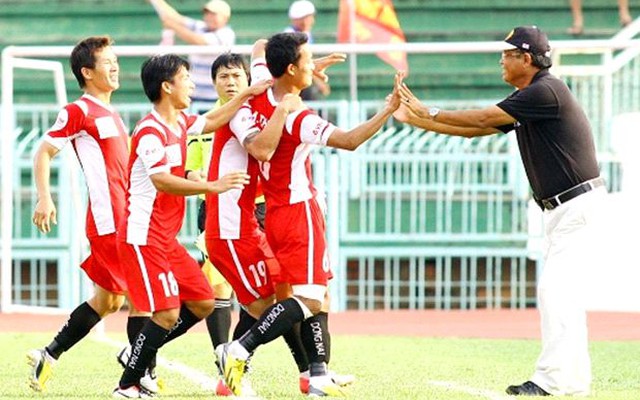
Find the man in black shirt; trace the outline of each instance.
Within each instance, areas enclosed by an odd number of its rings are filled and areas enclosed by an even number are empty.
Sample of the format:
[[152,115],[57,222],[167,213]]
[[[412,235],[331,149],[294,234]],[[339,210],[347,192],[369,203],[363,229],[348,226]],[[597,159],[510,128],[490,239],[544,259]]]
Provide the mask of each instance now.
[[564,82],[549,73],[551,51],[546,34],[534,26],[516,28],[504,39],[507,45],[501,56],[502,80],[517,88],[515,92],[496,105],[484,109],[448,111],[423,105],[404,84],[400,89],[402,105],[394,115],[399,121],[437,132],[466,137],[474,137],[515,130],[521,156],[536,202],[544,211],[546,237],[548,245],[543,272],[538,284],[538,301],[541,317],[543,347],[536,366],[536,370],[530,381],[507,387],[507,394],[531,396],[564,395],[585,395],[590,392],[591,372],[587,333],[584,287],[582,268],[588,261],[589,254],[581,246],[593,229],[592,217],[606,191],[599,171],[591,128],[584,112]]

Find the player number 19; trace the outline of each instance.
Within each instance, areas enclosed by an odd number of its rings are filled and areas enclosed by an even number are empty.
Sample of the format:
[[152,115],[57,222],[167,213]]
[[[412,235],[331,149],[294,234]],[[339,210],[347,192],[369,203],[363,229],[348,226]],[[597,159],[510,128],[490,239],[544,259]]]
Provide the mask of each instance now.
[[253,275],[255,281],[256,287],[262,287],[266,281],[266,267],[265,262],[261,260],[253,266],[253,264],[248,267]]

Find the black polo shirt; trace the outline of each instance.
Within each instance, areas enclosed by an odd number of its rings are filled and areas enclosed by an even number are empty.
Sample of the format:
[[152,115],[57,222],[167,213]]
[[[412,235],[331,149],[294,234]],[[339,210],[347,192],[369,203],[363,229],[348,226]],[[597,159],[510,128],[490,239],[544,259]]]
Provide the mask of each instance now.
[[585,113],[564,82],[550,74],[545,68],[535,75],[530,85],[522,90],[518,90],[496,105],[517,120],[515,124],[496,127],[505,133],[515,129],[519,148],[524,167],[535,197],[542,199],[551,197],[585,181],[599,176],[599,170],[591,128]]

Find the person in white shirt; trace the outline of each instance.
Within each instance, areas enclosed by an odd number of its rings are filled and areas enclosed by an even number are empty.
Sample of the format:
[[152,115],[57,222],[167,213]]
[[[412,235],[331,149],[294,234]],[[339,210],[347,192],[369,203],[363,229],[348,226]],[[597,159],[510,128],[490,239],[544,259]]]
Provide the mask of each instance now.
[[[288,16],[290,20],[290,25],[283,30],[283,32],[299,32],[303,33],[307,36],[309,45],[314,43],[312,32],[313,27],[315,23],[316,8],[312,2],[308,0],[296,0],[290,6],[288,12]],[[301,93],[301,98],[306,101],[319,100],[329,95],[331,90],[328,83],[314,75],[313,81],[313,85],[305,89]]]
[[[206,106],[212,106],[218,98],[217,92],[212,84],[210,72],[211,65],[218,55],[227,50],[235,44],[236,36],[234,31],[228,24],[231,14],[231,9],[228,3],[223,0],[212,0],[203,5],[203,20],[198,20],[182,15],[164,0],[148,0],[154,7],[165,29],[173,31],[180,39],[188,44],[224,47],[224,49],[212,49],[211,54],[198,54],[189,56],[189,62],[191,66],[190,75],[196,86],[192,96],[193,102],[205,103]],[[163,40],[164,45],[172,42]]]

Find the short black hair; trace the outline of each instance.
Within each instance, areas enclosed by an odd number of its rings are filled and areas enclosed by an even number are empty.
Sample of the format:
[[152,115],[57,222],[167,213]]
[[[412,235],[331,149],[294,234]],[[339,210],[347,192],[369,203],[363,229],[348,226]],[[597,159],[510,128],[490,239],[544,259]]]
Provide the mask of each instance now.
[[154,55],[143,63],[141,69],[141,79],[144,91],[149,100],[154,103],[160,100],[162,83],[166,81],[171,82],[182,67],[189,69],[190,65],[187,60],[175,54]]
[[78,83],[80,88],[84,88],[86,84],[85,78],[82,74],[82,68],[94,69],[96,65],[95,53],[109,46],[113,45],[114,41],[108,36],[92,36],[82,40],[76,44],[71,53],[69,61],[73,73]]
[[227,52],[220,55],[214,61],[211,66],[211,79],[215,82],[218,70],[223,67],[228,68],[232,68],[236,67],[241,68],[245,71],[248,80],[250,76],[248,67],[244,57],[239,54],[235,53],[231,53]]
[[297,32],[286,32],[273,35],[268,41],[265,48],[267,65],[271,75],[275,78],[279,78],[286,72],[287,68],[290,64],[294,64],[300,59],[300,46],[308,42],[308,37],[305,33]]

